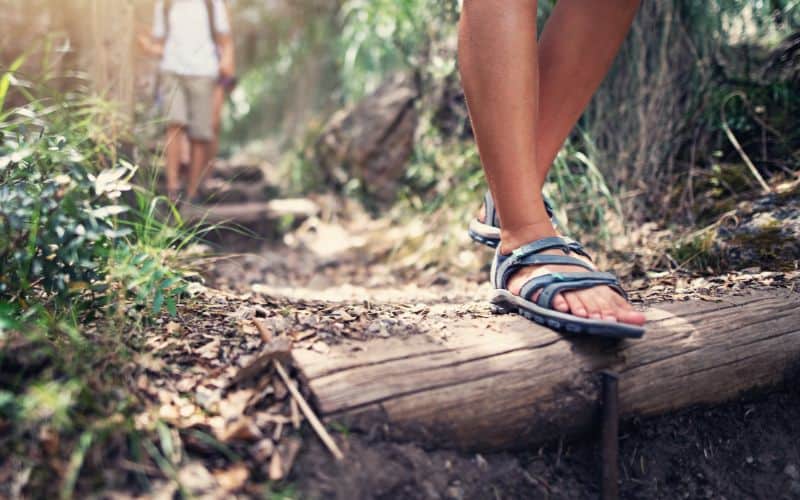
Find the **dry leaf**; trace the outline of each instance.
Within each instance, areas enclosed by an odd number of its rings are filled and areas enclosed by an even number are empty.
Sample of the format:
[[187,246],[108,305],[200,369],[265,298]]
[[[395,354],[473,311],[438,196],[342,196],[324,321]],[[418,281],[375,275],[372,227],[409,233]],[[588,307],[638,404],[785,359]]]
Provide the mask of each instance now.
[[260,441],[253,446],[250,450],[252,457],[256,460],[260,462],[264,462],[271,457],[274,451],[275,447],[274,443],[271,439],[267,438]]
[[225,400],[221,401],[219,405],[219,414],[227,420],[238,418],[244,414],[250,400],[255,392],[251,389],[244,389],[232,392],[227,396]]
[[330,349],[330,347],[325,342],[321,341],[318,341],[313,344],[311,348],[316,352],[321,354],[325,354],[329,353]]
[[215,471],[213,474],[219,485],[225,490],[229,492],[235,492],[241,489],[246,483],[249,477],[249,470],[244,464],[240,463],[233,466],[227,469]]
[[179,334],[182,330],[182,325],[179,323],[172,321],[166,325],[166,332],[170,335],[175,335]]
[[175,422],[179,420],[179,414],[178,410],[174,405],[170,404],[163,404],[159,409],[159,417],[164,420],[171,422]]
[[196,350],[201,358],[209,360],[217,359],[218,358],[221,345],[221,341],[218,339],[216,339]]
[[219,440],[228,443],[234,440],[255,441],[262,438],[262,433],[250,417],[243,417],[232,424],[227,428]]
[[189,392],[193,390],[197,384],[197,379],[190,377],[185,377],[180,380],[176,385],[176,389],[180,392]]
[[281,458],[280,453],[273,453],[271,459],[268,473],[270,481],[280,481],[284,476],[283,464]]

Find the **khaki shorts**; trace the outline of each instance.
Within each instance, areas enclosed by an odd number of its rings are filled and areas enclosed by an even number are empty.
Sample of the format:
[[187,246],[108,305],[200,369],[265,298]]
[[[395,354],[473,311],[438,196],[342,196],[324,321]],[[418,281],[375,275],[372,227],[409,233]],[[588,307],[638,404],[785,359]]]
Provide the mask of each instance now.
[[185,76],[172,73],[162,73],[161,78],[161,95],[165,117],[169,125],[179,125],[185,127],[191,139],[201,141],[209,141],[213,139],[213,96],[216,83],[215,79],[211,77]]

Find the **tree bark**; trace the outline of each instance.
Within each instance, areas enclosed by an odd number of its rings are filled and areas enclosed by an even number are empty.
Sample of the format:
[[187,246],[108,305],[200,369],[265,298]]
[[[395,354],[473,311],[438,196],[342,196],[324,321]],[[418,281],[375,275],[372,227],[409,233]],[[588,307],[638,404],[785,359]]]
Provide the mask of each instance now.
[[800,352],[800,295],[782,291],[723,299],[719,302],[676,303],[648,310],[648,330],[644,339],[617,344],[595,339],[565,337],[516,316],[492,317],[426,324],[428,334],[408,338],[371,341],[355,352],[352,345],[337,347],[325,356],[312,351],[295,351],[294,359],[322,414],[358,430],[387,432],[388,437],[421,441],[433,445],[475,450],[493,450],[526,446],[586,432],[597,426],[600,403],[599,370],[610,370],[619,374],[620,412],[623,418],[655,415],[697,404],[714,404],[737,397],[740,393],[777,384],[796,370]]
[[[88,54],[88,68],[94,91],[100,97],[118,106],[119,116],[127,122],[132,119],[134,103],[134,64],[135,10],[132,1],[92,0],[89,12],[91,23],[91,49]],[[111,133],[116,133],[118,125],[114,119],[109,125],[113,128]]]

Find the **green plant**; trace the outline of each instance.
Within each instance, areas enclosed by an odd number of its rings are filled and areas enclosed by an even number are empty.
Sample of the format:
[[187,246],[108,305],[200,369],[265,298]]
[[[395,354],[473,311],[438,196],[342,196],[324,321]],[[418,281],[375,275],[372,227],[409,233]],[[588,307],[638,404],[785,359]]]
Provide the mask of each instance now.
[[131,188],[127,182],[134,170],[131,165],[123,163],[115,169],[94,173],[86,157],[64,135],[26,134],[24,127],[1,128],[2,140],[0,144],[0,299],[28,302],[37,294],[39,300],[55,300],[63,304],[72,296],[86,293],[104,277],[104,262],[116,241],[127,233],[118,227],[115,219],[128,209],[117,202],[122,192]]

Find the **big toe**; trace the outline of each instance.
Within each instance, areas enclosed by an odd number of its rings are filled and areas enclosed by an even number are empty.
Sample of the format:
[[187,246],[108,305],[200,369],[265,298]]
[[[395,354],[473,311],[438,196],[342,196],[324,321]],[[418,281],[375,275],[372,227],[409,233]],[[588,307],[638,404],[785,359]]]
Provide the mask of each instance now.
[[645,315],[638,311],[620,309],[616,311],[617,320],[622,322],[635,325],[640,326],[644,325],[646,321]]

